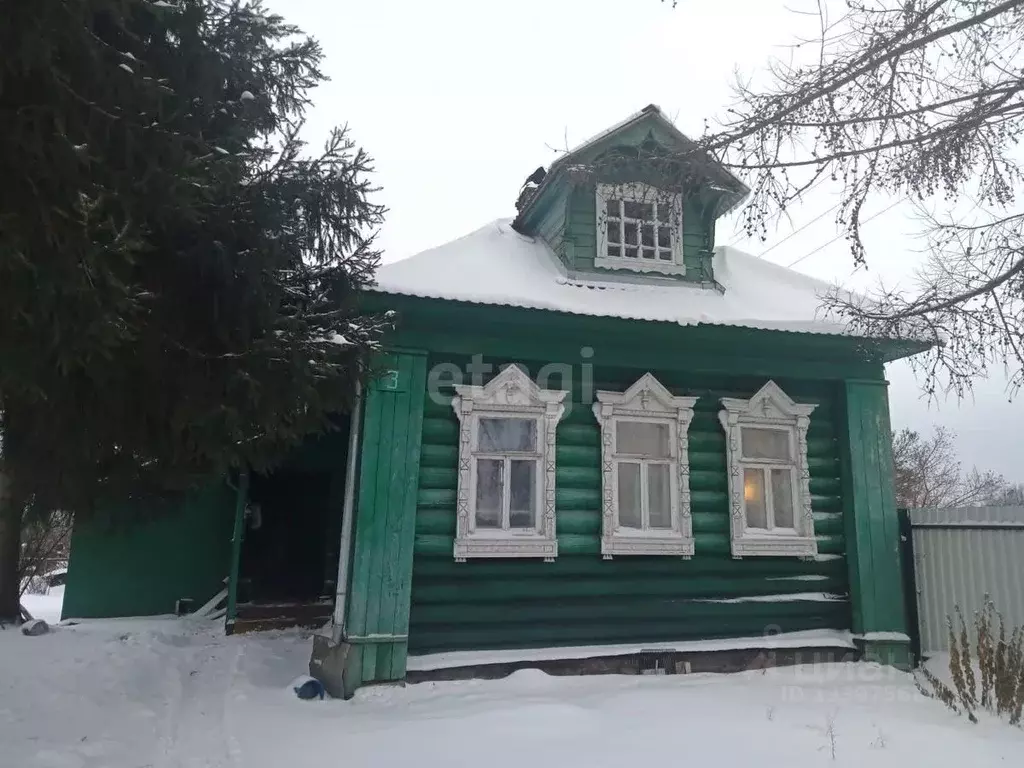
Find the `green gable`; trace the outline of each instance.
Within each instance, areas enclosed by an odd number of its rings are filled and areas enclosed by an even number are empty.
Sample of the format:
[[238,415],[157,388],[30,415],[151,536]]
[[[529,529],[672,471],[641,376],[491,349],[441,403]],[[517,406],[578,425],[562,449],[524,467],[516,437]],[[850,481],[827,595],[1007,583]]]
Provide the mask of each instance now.
[[[649,278],[669,277],[715,287],[712,262],[716,220],[737,205],[749,191],[742,182],[699,149],[698,145],[676,129],[654,104],[555,161],[538,185],[525,188],[519,202],[519,213],[513,225],[521,233],[543,239],[571,273],[603,275],[628,280],[640,273]],[[678,215],[667,219],[661,227],[655,220],[650,226],[622,223],[633,232],[619,231],[617,220],[609,223],[599,201],[603,193],[612,195],[642,186],[646,207],[651,203],[678,209]],[[670,229],[673,259],[666,267],[668,251],[655,251],[655,229]],[[627,247],[633,238],[639,246],[647,242],[652,248],[615,248],[613,234]],[[633,258],[607,259],[609,252]],[[637,229],[648,230],[645,242]]]

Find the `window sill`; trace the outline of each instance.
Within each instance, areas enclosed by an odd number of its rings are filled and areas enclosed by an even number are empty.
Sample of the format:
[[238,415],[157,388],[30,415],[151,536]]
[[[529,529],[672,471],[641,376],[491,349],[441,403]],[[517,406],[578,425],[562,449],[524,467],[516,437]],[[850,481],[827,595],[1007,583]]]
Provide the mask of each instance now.
[[511,534],[501,533],[483,534],[475,533],[471,535],[455,539],[454,556],[456,562],[464,562],[470,558],[541,558],[549,562],[554,560],[558,553],[557,541],[537,534]]
[[694,542],[692,538],[685,538],[678,532],[657,533],[653,532],[637,531],[628,533],[618,532],[607,534],[602,538],[601,551],[603,559],[610,559],[615,556],[673,556],[688,559],[694,555]]
[[638,260],[621,259],[598,257],[594,261],[595,268],[629,271],[634,272],[660,274],[676,276],[682,276],[686,274],[686,269],[684,265],[676,263],[667,263],[645,262]]
[[731,545],[732,558],[738,558],[752,556],[805,557],[814,557],[817,553],[817,539],[812,536],[787,535],[771,533],[756,534],[749,534],[732,540]]

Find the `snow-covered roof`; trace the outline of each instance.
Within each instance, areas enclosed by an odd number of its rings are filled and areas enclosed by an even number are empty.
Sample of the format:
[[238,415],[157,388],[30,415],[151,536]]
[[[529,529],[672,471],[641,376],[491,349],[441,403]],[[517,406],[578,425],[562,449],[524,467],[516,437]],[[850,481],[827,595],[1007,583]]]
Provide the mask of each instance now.
[[730,247],[717,247],[713,258],[714,276],[725,292],[676,280],[617,280],[607,276],[571,274],[543,240],[518,234],[507,220],[497,220],[464,237],[397,262],[382,265],[377,272],[376,290],[392,294],[545,310],[592,316],[676,323],[680,325],[716,325],[823,334],[850,334],[847,324],[822,314],[822,296],[830,285]]

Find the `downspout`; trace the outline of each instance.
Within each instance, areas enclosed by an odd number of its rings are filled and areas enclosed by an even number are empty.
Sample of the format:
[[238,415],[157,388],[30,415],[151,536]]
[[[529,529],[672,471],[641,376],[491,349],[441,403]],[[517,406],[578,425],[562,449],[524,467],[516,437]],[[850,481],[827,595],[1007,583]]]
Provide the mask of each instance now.
[[341,642],[345,634],[346,610],[349,576],[351,561],[351,546],[354,527],[354,517],[355,497],[359,459],[361,417],[364,398],[361,385],[357,381],[355,397],[350,424],[343,505],[335,602],[333,618],[332,640],[334,644]]
[[239,471],[238,486],[233,486],[236,491],[230,567],[228,583],[228,591],[225,618],[226,634],[232,634],[237,614],[237,593],[240,565],[241,551],[245,528],[245,507],[248,502],[249,474],[247,468]]

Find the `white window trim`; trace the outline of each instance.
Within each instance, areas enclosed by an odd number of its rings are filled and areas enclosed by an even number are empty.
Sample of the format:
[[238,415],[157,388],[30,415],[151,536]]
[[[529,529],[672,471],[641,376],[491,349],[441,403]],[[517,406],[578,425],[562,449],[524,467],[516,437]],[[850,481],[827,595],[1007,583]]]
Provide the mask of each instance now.
[[[719,419],[726,434],[731,527],[731,551],[734,558],[749,556],[784,556],[813,557],[818,553],[814,530],[807,459],[807,434],[810,416],[817,405],[795,403],[774,381],[769,381],[750,399],[723,398]],[[742,459],[740,430],[745,427],[781,429],[788,431],[794,454],[795,480],[792,484],[793,491],[794,529],[777,529],[772,531],[747,527],[743,468],[764,468],[769,463]],[[766,486],[766,515],[771,492]]]
[[[656,555],[677,556],[689,559],[694,553],[689,483],[688,431],[697,397],[674,397],[651,373],[647,373],[623,393],[599,391],[593,409],[602,431],[602,473],[603,495],[601,554],[605,560],[617,555]],[[615,441],[616,423],[621,420],[663,423],[669,426],[670,465],[674,481],[671,485],[672,530],[649,530],[621,529],[618,524],[618,477]]]
[[[618,184],[596,184],[596,214],[597,250],[594,263],[596,267],[650,273],[673,275],[685,275],[686,271],[683,256],[682,194],[671,194],[639,182]],[[656,202],[663,205],[668,200],[673,209],[669,218],[670,230],[670,246],[673,258],[671,262],[647,262],[642,260],[611,257],[607,255],[608,242],[606,220],[606,203],[610,197],[639,202]]]
[[[517,365],[509,365],[485,386],[457,385],[452,404],[460,423],[460,435],[458,465],[457,517],[454,557],[458,563],[470,558],[543,558],[550,563],[557,555],[555,516],[555,435],[557,424],[564,414],[566,391],[541,389]],[[540,470],[537,477],[537,529],[529,531],[518,530],[476,529],[475,459],[478,421],[482,418],[535,418],[538,422],[537,458]]]

